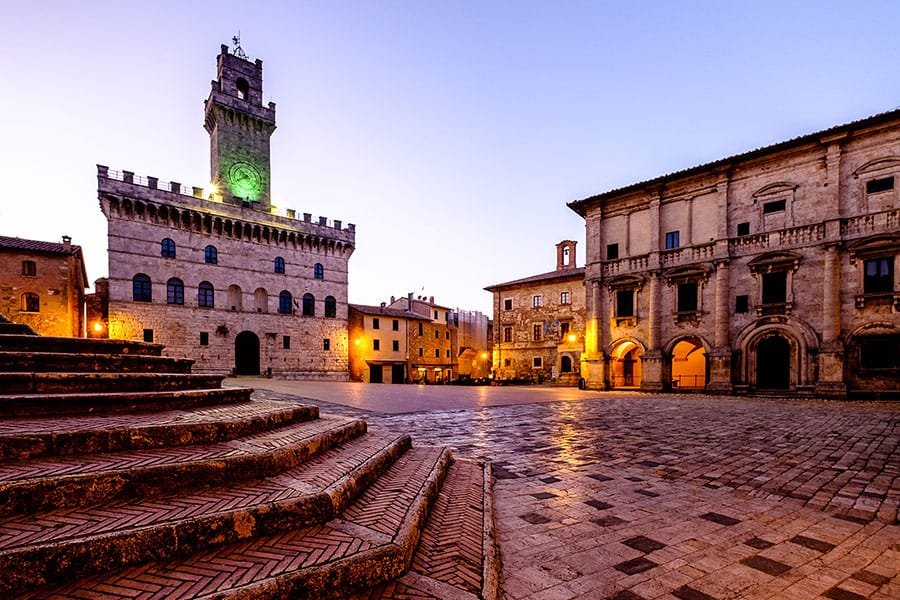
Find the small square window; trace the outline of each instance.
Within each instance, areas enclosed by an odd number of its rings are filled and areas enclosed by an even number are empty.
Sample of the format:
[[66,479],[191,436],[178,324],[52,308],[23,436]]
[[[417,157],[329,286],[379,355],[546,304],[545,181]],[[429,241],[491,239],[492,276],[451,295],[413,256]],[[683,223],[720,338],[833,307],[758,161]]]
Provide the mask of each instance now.
[[543,332],[543,324],[533,324],[533,341],[541,341]]
[[435,334],[435,338],[438,339],[440,338],[440,334],[439,330],[435,329],[434,334]]
[[686,312],[696,312],[698,304],[698,285],[695,281],[678,284],[677,289],[677,309],[679,313]]
[[675,249],[679,247],[680,231],[674,231],[672,232],[667,232],[665,235],[665,249]]
[[420,323],[418,323],[418,335],[421,336],[423,335],[423,325],[420,321]]
[[376,317],[372,319],[372,328],[376,330],[380,329],[380,319]]
[[438,358],[440,357],[440,349],[435,349],[435,357]]
[[513,303],[512,299],[505,299],[504,302],[504,310],[512,310],[513,304]]
[[22,261],[22,276],[36,276],[36,263],[30,260]]
[[511,359],[507,359],[504,359],[504,366],[506,367],[510,367],[511,365]]
[[786,200],[779,200],[777,201],[768,202],[763,205],[763,213],[768,214],[785,211],[786,205]]
[[749,295],[736,295],[735,309],[735,313],[749,313]]
[[392,330],[394,331],[398,331],[399,329],[399,322],[397,319],[393,319],[392,322]]
[[533,368],[542,368],[542,357],[533,357]]
[[434,319],[437,320],[439,316],[438,313],[439,312],[435,310],[434,313]]
[[445,339],[449,340],[450,338],[450,333],[451,332],[447,331],[445,333]]
[[508,343],[512,342],[512,327],[504,327],[503,334],[503,341],[504,343]]
[[762,304],[785,304],[787,297],[787,274],[784,270],[779,272],[767,273],[762,274]]
[[207,346],[209,343],[209,333],[207,332],[200,332],[199,337],[199,344],[202,346]]
[[283,335],[283,349],[290,349],[291,345],[291,341],[290,336],[285,335],[284,337]]
[[374,339],[373,342],[373,350],[378,351],[380,350],[380,340],[378,339]]
[[893,291],[894,284],[893,279],[893,257],[882,257],[864,261],[864,279],[863,292],[866,294],[889,293]]
[[615,260],[619,258],[619,247],[618,243],[607,244],[606,251],[606,256],[607,260]]
[[882,192],[894,189],[894,177],[888,177],[886,178],[882,178],[869,181],[866,184],[866,193],[870,194]]
[[570,323],[565,321],[560,323],[560,335],[561,337],[565,337],[569,332],[570,328]]
[[560,299],[560,303],[564,305],[572,304],[571,303],[570,292],[566,291],[567,292],[561,292]]
[[421,357],[425,356],[424,355],[424,349],[421,347],[419,347],[418,350],[418,355]]
[[540,295],[534,295],[533,298],[533,307],[536,308],[542,307],[542,296]]
[[446,358],[450,359],[450,350],[448,350],[450,349],[446,350]]
[[154,339],[154,333],[153,329],[143,329],[143,341],[145,342],[152,343]]
[[615,313],[616,317],[634,317],[634,294],[633,290],[622,290],[616,292],[616,309]]
[[399,341],[397,340],[393,340],[392,343],[392,349],[394,352],[398,352],[400,348],[399,345]]
[[750,223],[748,222],[737,223],[737,236],[744,236],[749,235],[750,231]]
[[324,338],[323,341],[323,350],[325,351],[329,351],[330,349],[330,339],[328,338]]

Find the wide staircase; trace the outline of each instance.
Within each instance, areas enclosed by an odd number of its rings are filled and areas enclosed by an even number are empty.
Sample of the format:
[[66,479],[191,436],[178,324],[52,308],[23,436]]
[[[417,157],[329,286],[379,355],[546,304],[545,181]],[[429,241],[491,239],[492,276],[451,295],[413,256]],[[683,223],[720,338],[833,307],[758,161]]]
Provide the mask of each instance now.
[[316,406],[253,399],[248,388],[222,388],[221,377],[191,374],[192,361],[161,356],[161,345],[127,341],[37,337],[8,322],[0,322],[0,598],[408,598],[457,599],[496,598],[498,573],[489,465],[453,458],[448,448],[412,446],[410,436],[368,431],[365,421],[319,414]]

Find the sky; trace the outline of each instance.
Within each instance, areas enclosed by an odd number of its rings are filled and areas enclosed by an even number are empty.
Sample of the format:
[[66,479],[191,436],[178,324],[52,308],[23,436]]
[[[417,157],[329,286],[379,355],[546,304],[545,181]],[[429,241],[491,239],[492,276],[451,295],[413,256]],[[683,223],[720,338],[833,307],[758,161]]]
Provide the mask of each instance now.
[[895,108],[900,104],[898,2],[766,2],[443,1],[189,2],[62,2],[0,0],[0,142],[0,173],[5,193],[0,205],[0,235],[55,241],[66,234],[83,247],[90,281],[107,275],[106,224],[97,200],[96,164],[202,187],[209,182],[209,138],[203,127],[203,100],[207,97],[219,47],[239,32],[244,52],[264,61],[264,100],[277,102],[277,129],[271,140],[273,205],[356,224],[356,249],[349,263],[349,299],[371,305],[413,292],[448,307],[491,312],[491,296],[483,287],[554,270],[558,241],[577,240],[577,265],[584,263],[584,222],[565,203]]

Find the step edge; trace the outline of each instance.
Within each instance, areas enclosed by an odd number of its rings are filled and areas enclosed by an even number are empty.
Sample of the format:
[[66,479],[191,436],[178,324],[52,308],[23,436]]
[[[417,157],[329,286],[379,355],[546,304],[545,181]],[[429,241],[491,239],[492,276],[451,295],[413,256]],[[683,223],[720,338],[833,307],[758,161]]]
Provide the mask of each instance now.
[[[171,447],[179,447],[227,441],[265,431],[265,422],[275,420],[270,429],[294,423],[306,422],[318,418],[318,408],[314,405],[298,405],[285,403],[285,406],[252,416],[238,416],[226,419],[212,419],[184,424],[173,423],[131,427],[121,426],[110,428],[95,426],[64,432],[12,434],[0,434],[0,463],[12,460],[24,460],[57,456],[70,456]],[[42,444],[45,450],[23,455],[7,455],[3,448],[7,444]],[[159,438],[164,430],[182,428],[190,437],[190,441],[174,444],[163,443]],[[126,446],[122,444],[116,445],[118,439],[139,440],[138,445]],[[229,431],[229,426],[247,421],[247,426],[235,432]],[[213,437],[196,439],[209,429],[208,435]],[[139,444],[148,438],[153,438],[153,443]]]
[[[324,489],[284,501],[261,503],[248,508],[226,510],[122,531],[77,537],[65,540],[54,540],[8,550],[0,550],[0,572],[7,572],[7,578],[0,580],[0,592],[15,592],[42,586],[55,586],[63,584],[66,578],[88,576],[148,562],[173,559],[256,536],[271,535],[287,527],[297,528],[328,521],[339,516],[341,511],[336,509],[328,490],[346,480],[358,478],[360,473],[376,472],[375,479],[386,471],[408,447],[404,447],[404,436],[398,436],[368,459]],[[226,537],[207,543],[185,545],[185,535],[197,532],[201,527],[210,533],[218,531]],[[139,539],[149,547],[169,549],[155,553],[151,559],[148,555],[137,556],[138,550],[126,554],[127,544]],[[85,570],[87,559],[105,566]],[[76,567],[64,567],[69,564],[81,569],[77,574],[71,571]],[[47,573],[63,579],[58,581]],[[92,543],[100,546],[87,547]]]
[[[118,498],[134,497],[155,493],[148,490],[148,484],[153,478],[168,479],[167,484],[171,484],[171,477],[180,474],[184,480],[202,480],[205,484],[224,481],[235,476],[244,467],[254,467],[254,471],[264,477],[292,468],[345,441],[363,434],[366,430],[366,423],[359,418],[342,422],[296,446],[280,448],[273,452],[264,451],[257,454],[195,461],[170,465],[141,467],[129,470],[129,474],[140,474],[140,478],[131,477],[125,478],[125,471],[121,470],[58,477],[53,479],[54,485],[49,485],[46,478],[18,480],[22,483],[6,486],[0,485],[0,508],[10,514],[26,514],[43,510],[84,507]],[[101,495],[93,496],[77,493],[81,487],[92,482],[111,484],[111,488]],[[63,498],[74,498],[77,502],[57,504],[48,502],[50,494]],[[26,504],[26,499],[40,497],[45,503],[33,505]],[[289,466],[275,465],[283,456],[289,459]],[[295,455],[301,446],[313,450],[304,452],[302,457]],[[198,474],[201,468],[208,472]],[[66,487],[72,487],[71,491],[67,493]],[[260,465],[261,460],[269,464]],[[7,507],[14,502],[15,506]]]

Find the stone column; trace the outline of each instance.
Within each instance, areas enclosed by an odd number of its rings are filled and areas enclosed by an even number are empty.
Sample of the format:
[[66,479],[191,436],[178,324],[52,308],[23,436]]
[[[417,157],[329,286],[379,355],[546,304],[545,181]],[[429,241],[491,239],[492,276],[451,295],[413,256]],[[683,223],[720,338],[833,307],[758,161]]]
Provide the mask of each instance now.
[[657,271],[651,271],[649,275],[650,279],[649,283],[648,348],[642,359],[641,389],[647,391],[663,391],[665,387],[663,380],[661,341],[661,322],[663,310],[661,304],[661,289],[662,285],[661,274]]
[[841,337],[842,322],[840,297],[841,277],[841,261],[839,244],[827,244],[825,248],[825,256],[823,277],[822,316],[822,344],[818,356],[818,380],[816,384],[816,393],[822,396],[836,398],[846,398],[847,388],[844,378],[844,369],[845,351]]
[[729,331],[730,327],[730,269],[728,260],[719,260],[715,263],[715,291],[714,314],[714,346],[709,353],[709,380],[707,384],[707,391],[718,393],[731,393],[732,389],[731,378],[731,358],[732,354]]
[[607,389],[606,365],[604,352],[605,344],[605,332],[607,325],[604,321],[604,314],[600,281],[592,280],[587,283],[587,288],[588,314],[585,335],[585,353],[582,358],[581,369],[581,376],[585,381],[587,387],[591,389]]
[[686,247],[693,245],[692,238],[692,198],[687,198],[685,202],[686,208],[686,226],[684,234],[681,241],[681,245]]

